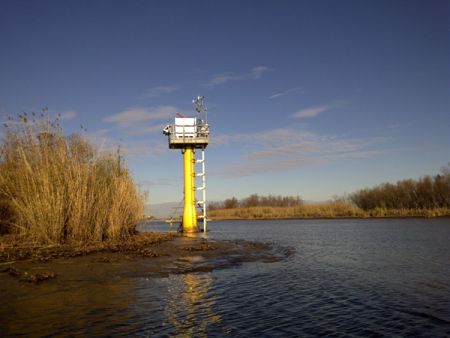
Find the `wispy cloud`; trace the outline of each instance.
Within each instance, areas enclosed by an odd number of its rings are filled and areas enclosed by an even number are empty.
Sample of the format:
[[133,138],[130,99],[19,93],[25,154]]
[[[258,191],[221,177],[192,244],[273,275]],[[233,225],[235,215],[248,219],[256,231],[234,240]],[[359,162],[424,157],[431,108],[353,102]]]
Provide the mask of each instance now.
[[135,141],[131,140],[123,143],[123,147],[125,155],[130,158],[141,158],[144,156],[158,157],[164,154],[169,153],[169,149],[166,142],[160,141],[150,143],[148,140],[137,140]]
[[258,79],[262,77],[266,72],[271,71],[271,69],[265,66],[258,66],[253,68],[249,72],[242,74],[238,74],[231,72],[222,73],[216,75],[207,82],[206,86],[211,88],[216,86],[225,84],[232,81],[238,81],[252,79]]
[[271,69],[265,66],[258,66],[253,68],[252,68],[250,72],[250,76],[255,79],[257,79],[261,78],[263,74],[271,70]]
[[302,88],[300,87],[294,87],[281,92],[276,93],[270,96],[269,99],[274,99],[287,95],[292,94],[298,92],[302,92]]
[[74,111],[68,111],[60,113],[60,119],[63,121],[73,120],[77,115],[78,114]]
[[129,135],[139,135],[157,133],[161,133],[164,128],[167,124],[168,123],[158,123],[160,124],[148,125],[136,126],[127,131]]
[[118,128],[126,129],[138,127],[143,127],[143,124],[160,120],[166,120],[173,116],[177,110],[177,108],[173,106],[160,106],[158,107],[152,107],[148,108],[142,107],[138,107],[130,108],[124,111],[114,114],[103,119],[104,122],[111,123],[115,124]]
[[206,85],[206,86],[211,87],[224,84],[230,81],[235,81],[240,79],[240,77],[235,75],[232,74],[234,73],[223,73],[215,76],[210,80],[208,82]]
[[387,140],[383,138],[376,138],[354,139],[332,135],[321,135],[305,130],[296,130],[289,128],[280,128],[260,132],[240,134],[221,134],[211,138],[211,145],[224,145],[245,144],[247,150],[236,163],[217,171],[216,174],[228,177],[283,171],[311,164],[324,163],[332,161],[373,156],[383,153],[384,149],[372,149]]
[[292,114],[291,117],[296,118],[311,118],[316,116],[332,108],[332,106],[330,105],[322,105],[318,106],[315,106],[306,108],[298,111]]
[[179,179],[174,177],[171,178],[167,177],[160,177],[150,180],[143,180],[138,183],[141,185],[150,188],[150,187],[159,186],[174,186],[179,184]]
[[122,138],[115,135],[111,136],[109,132],[108,135],[97,132],[89,132],[85,134],[90,141],[97,146],[97,149],[101,152],[116,152],[118,147],[120,146],[122,152],[126,158],[142,159],[144,157],[157,157],[166,154],[170,151],[168,148],[167,143],[162,140],[152,141],[148,139]]
[[180,88],[179,85],[167,85],[165,86],[158,86],[147,89],[142,97],[145,98],[156,98],[165,95],[169,94],[176,91]]
[[276,161],[256,161],[235,163],[229,165],[217,172],[213,172],[212,175],[221,176],[227,178],[232,178],[249,176],[257,174],[264,174],[280,172],[308,165],[314,164],[318,164],[322,162],[320,159],[306,158],[304,159],[288,159]]

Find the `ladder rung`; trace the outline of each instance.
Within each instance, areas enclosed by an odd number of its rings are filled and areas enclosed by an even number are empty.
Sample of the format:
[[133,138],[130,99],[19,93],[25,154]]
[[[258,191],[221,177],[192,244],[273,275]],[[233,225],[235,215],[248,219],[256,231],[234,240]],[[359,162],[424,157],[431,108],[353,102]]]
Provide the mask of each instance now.
[[199,204],[205,204],[205,201],[201,200],[196,202]]
[[204,218],[206,216],[202,215],[199,215],[196,217],[200,218]]
[[195,160],[195,163],[202,163],[205,161],[203,160]]
[[196,177],[200,177],[205,176],[205,173],[199,173],[195,174]]
[[205,186],[201,186],[201,187],[194,188],[197,190],[205,190],[206,187]]

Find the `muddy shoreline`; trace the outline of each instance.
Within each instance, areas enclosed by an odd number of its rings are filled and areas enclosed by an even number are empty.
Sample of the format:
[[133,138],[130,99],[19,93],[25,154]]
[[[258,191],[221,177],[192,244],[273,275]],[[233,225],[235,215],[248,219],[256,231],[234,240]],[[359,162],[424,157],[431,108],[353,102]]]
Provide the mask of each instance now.
[[59,282],[78,280],[92,280],[103,281],[117,278],[147,276],[166,276],[170,274],[179,274],[211,271],[217,269],[235,266],[245,262],[258,261],[269,262],[279,260],[279,256],[271,252],[271,246],[267,244],[241,241],[214,241],[199,237],[191,237],[183,236],[177,233],[140,233],[131,239],[120,242],[101,243],[81,246],[71,245],[65,245],[41,247],[4,240],[0,247],[0,286],[5,286],[14,281],[33,283],[51,282],[55,279]]

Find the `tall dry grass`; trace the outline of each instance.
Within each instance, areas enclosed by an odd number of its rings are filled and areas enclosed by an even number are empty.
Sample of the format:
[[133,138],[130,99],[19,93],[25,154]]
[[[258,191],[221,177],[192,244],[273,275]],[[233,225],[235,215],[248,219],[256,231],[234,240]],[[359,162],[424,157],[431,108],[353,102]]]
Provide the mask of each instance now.
[[366,211],[347,202],[341,201],[332,201],[316,204],[302,205],[291,207],[245,207],[239,208],[210,210],[209,217],[213,219],[267,219],[312,218],[350,218],[354,217],[358,218],[375,217],[435,217],[450,216],[450,209],[446,208],[424,209],[388,209],[378,208]]
[[38,114],[18,114],[18,118],[9,118],[5,124],[3,138],[0,148],[0,218],[2,231],[25,236],[40,243],[90,242],[124,238],[133,233],[136,225],[143,215],[144,202],[119,154],[98,151],[88,139],[80,134],[65,136],[59,119],[50,120],[47,111]]
[[211,210],[208,215],[213,219],[266,219],[299,218],[324,218],[347,217],[365,217],[366,213],[362,210],[350,204],[339,201],[334,201],[318,204],[302,204],[297,206],[287,207],[272,207],[268,206],[246,207],[230,209],[223,209]]

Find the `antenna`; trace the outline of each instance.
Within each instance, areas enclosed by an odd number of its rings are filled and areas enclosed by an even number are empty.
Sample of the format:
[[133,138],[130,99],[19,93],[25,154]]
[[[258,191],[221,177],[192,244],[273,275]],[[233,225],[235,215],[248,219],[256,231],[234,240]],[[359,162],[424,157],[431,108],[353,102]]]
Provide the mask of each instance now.
[[200,114],[203,112],[205,116],[205,123],[207,123],[207,115],[208,109],[205,104],[204,101],[204,96],[197,96],[197,98],[193,99],[192,102],[195,106],[195,111]]

